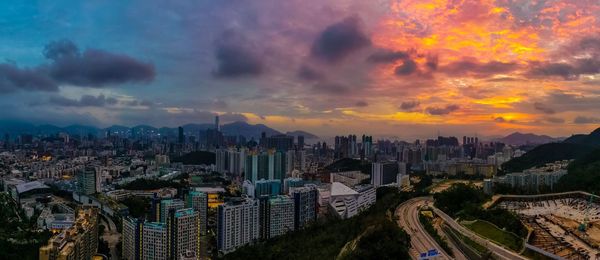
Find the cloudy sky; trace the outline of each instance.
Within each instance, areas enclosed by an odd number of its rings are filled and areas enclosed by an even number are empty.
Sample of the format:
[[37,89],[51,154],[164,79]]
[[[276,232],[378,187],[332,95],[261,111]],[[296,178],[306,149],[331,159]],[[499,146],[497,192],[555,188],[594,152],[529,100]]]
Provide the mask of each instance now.
[[466,134],[497,135],[517,131],[542,133],[558,136],[590,131],[600,125],[600,3],[596,0],[397,0],[285,0],[260,0],[200,1],[196,0],[80,1],[55,0],[51,1],[3,1],[0,10],[0,91],[0,119],[17,119],[37,123],[73,124],[80,123],[99,126],[148,124],[162,126],[210,122],[215,114],[220,114],[223,122],[240,121],[266,124],[281,131],[301,129],[321,135],[360,133],[406,137],[425,137],[438,133],[460,135]]

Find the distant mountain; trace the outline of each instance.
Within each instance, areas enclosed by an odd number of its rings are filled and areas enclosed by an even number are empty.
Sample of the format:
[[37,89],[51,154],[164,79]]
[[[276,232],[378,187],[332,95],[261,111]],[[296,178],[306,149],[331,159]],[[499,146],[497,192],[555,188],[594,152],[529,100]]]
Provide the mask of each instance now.
[[248,138],[253,138],[258,139],[261,135],[264,131],[267,136],[282,134],[282,133],[265,125],[261,124],[252,125],[245,122],[238,121],[233,123],[227,124],[221,126],[221,131],[226,135],[240,135],[244,136]]
[[515,132],[507,136],[497,139],[497,141],[510,145],[514,145],[518,146],[519,145],[542,144],[561,141],[561,139],[555,138],[545,135],[538,135],[530,133],[525,133]]
[[318,139],[319,137],[313,134],[300,130],[295,130],[297,131],[287,132],[286,131],[286,135],[294,136],[295,137],[300,136],[304,136],[305,139]]
[[[37,126],[33,124],[25,122],[13,120],[0,120],[0,135],[9,134],[12,139],[21,134],[46,135],[52,135],[63,132],[72,135],[92,135],[99,136],[109,131],[113,134],[129,134],[138,135],[152,133],[157,133],[167,136],[173,136],[178,134],[178,127],[164,127],[158,128],[146,125],[138,125],[130,128],[125,126],[115,125],[105,128],[98,128],[93,126],[81,125],[73,125],[62,127],[49,124],[45,124]],[[233,122],[221,126],[221,130],[224,135],[244,136],[249,139],[251,138],[258,139],[264,131],[268,136],[282,134],[282,133],[263,124],[259,124],[253,125],[246,122]],[[214,124],[210,123],[204,124],[187,124],[182,126],[186,134],[196,134],[201,131],[204,131],[210,128],[214,128]],[[291,133],[301,133],[308,139],[317,137],[304,131],[295,131]]]
[[507,172],[515,172],[524,170],[529,168],[543,165],[547,163],[559,160],[572,159],[576,159],[588,154],[597,148],[600,148],[600,127],[589,134],[578,134],[570,137],[561,142],[553,143],[548,143],[540,145],[520,157],[514,158],[502,165],[503,170]]

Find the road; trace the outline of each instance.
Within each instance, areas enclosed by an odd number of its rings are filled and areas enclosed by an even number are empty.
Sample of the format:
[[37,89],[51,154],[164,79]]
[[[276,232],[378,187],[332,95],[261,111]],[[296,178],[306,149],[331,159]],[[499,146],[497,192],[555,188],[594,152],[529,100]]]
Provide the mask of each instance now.
[[426,198],[414,198],[401,204],[396,210],[396,214],[398,217],[398,224],[410,235],[411,241],[411,248],[409,249],[409,253],[413,259],[419,259],[419,253],[426,252],[431,249],[436,249],[444,255],[434,258],[437,259],[451,259],[427,232],[420,223],[418,216],[419,212],[418,209],[428,201]]
[[496,244],[485,238],[481,237],[475,233],[456,222],[455,220],[442,211],[436,208],[431,206],[435,213],[437,215],[443,219],[449,226],[478,243],[484,246],[494,254],[498,256],[502,259],[516,259],[520,260],[523,259],[527,259],[517,253]]
[[102,224],[106,227],[105,231],[103,235],[103,239],[108,242],[108,243],[110,250],[110,259],[119,259],[118,253],[116,249],[116,245],[117,245],[119,240],[120,240],[121,235],[117,230],[117,228],[115,224],[111,218],[105,215],[102,214],[99,216]]

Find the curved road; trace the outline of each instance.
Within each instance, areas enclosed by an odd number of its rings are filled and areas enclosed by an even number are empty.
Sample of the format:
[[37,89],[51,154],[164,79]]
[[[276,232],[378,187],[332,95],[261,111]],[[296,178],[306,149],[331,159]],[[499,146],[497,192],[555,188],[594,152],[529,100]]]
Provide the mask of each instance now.
[[426,252],[431,249],[437,249],[442,255],[435,258],[438,259],[450,259],[444,251],[427,232],[420,223],[418,216],[418,209],[428,201],[427,198],[414,198],[401,204],[396,210],[396,214],[399,218],[397,223],[410,235],[411,245],[409,252],[413,259],[419,259],[419,253]]
[[466,236],[480,244],[483,245],[494,254],[504,259],[517,259],[519,260],[528,258],[494,243],[494,242],[482,237],[468,229],[458,223],[444,212],[434,207],[431,207],[437,215],[443,219],[448,225],[462,234]]

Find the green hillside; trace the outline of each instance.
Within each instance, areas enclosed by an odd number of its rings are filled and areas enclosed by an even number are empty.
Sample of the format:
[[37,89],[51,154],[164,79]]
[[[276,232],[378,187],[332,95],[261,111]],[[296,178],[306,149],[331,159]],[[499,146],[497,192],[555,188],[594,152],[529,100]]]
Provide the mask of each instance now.
[[518,172],[536,166],[541,166],[547,163],[568,159],[575,159],[585,155],[594,150],[594,147],[575,143],[549,143],[538,146],[520,157],[514,158],[502,165],[502,169],[506,172]]
[[558,189],[565,191],[577,190],[581,190],[589,192],[600,193],[600,149],[597,149],[578,159],[577,159],[570,164],[568,170],[568,174],[564,176],[559,180]]

